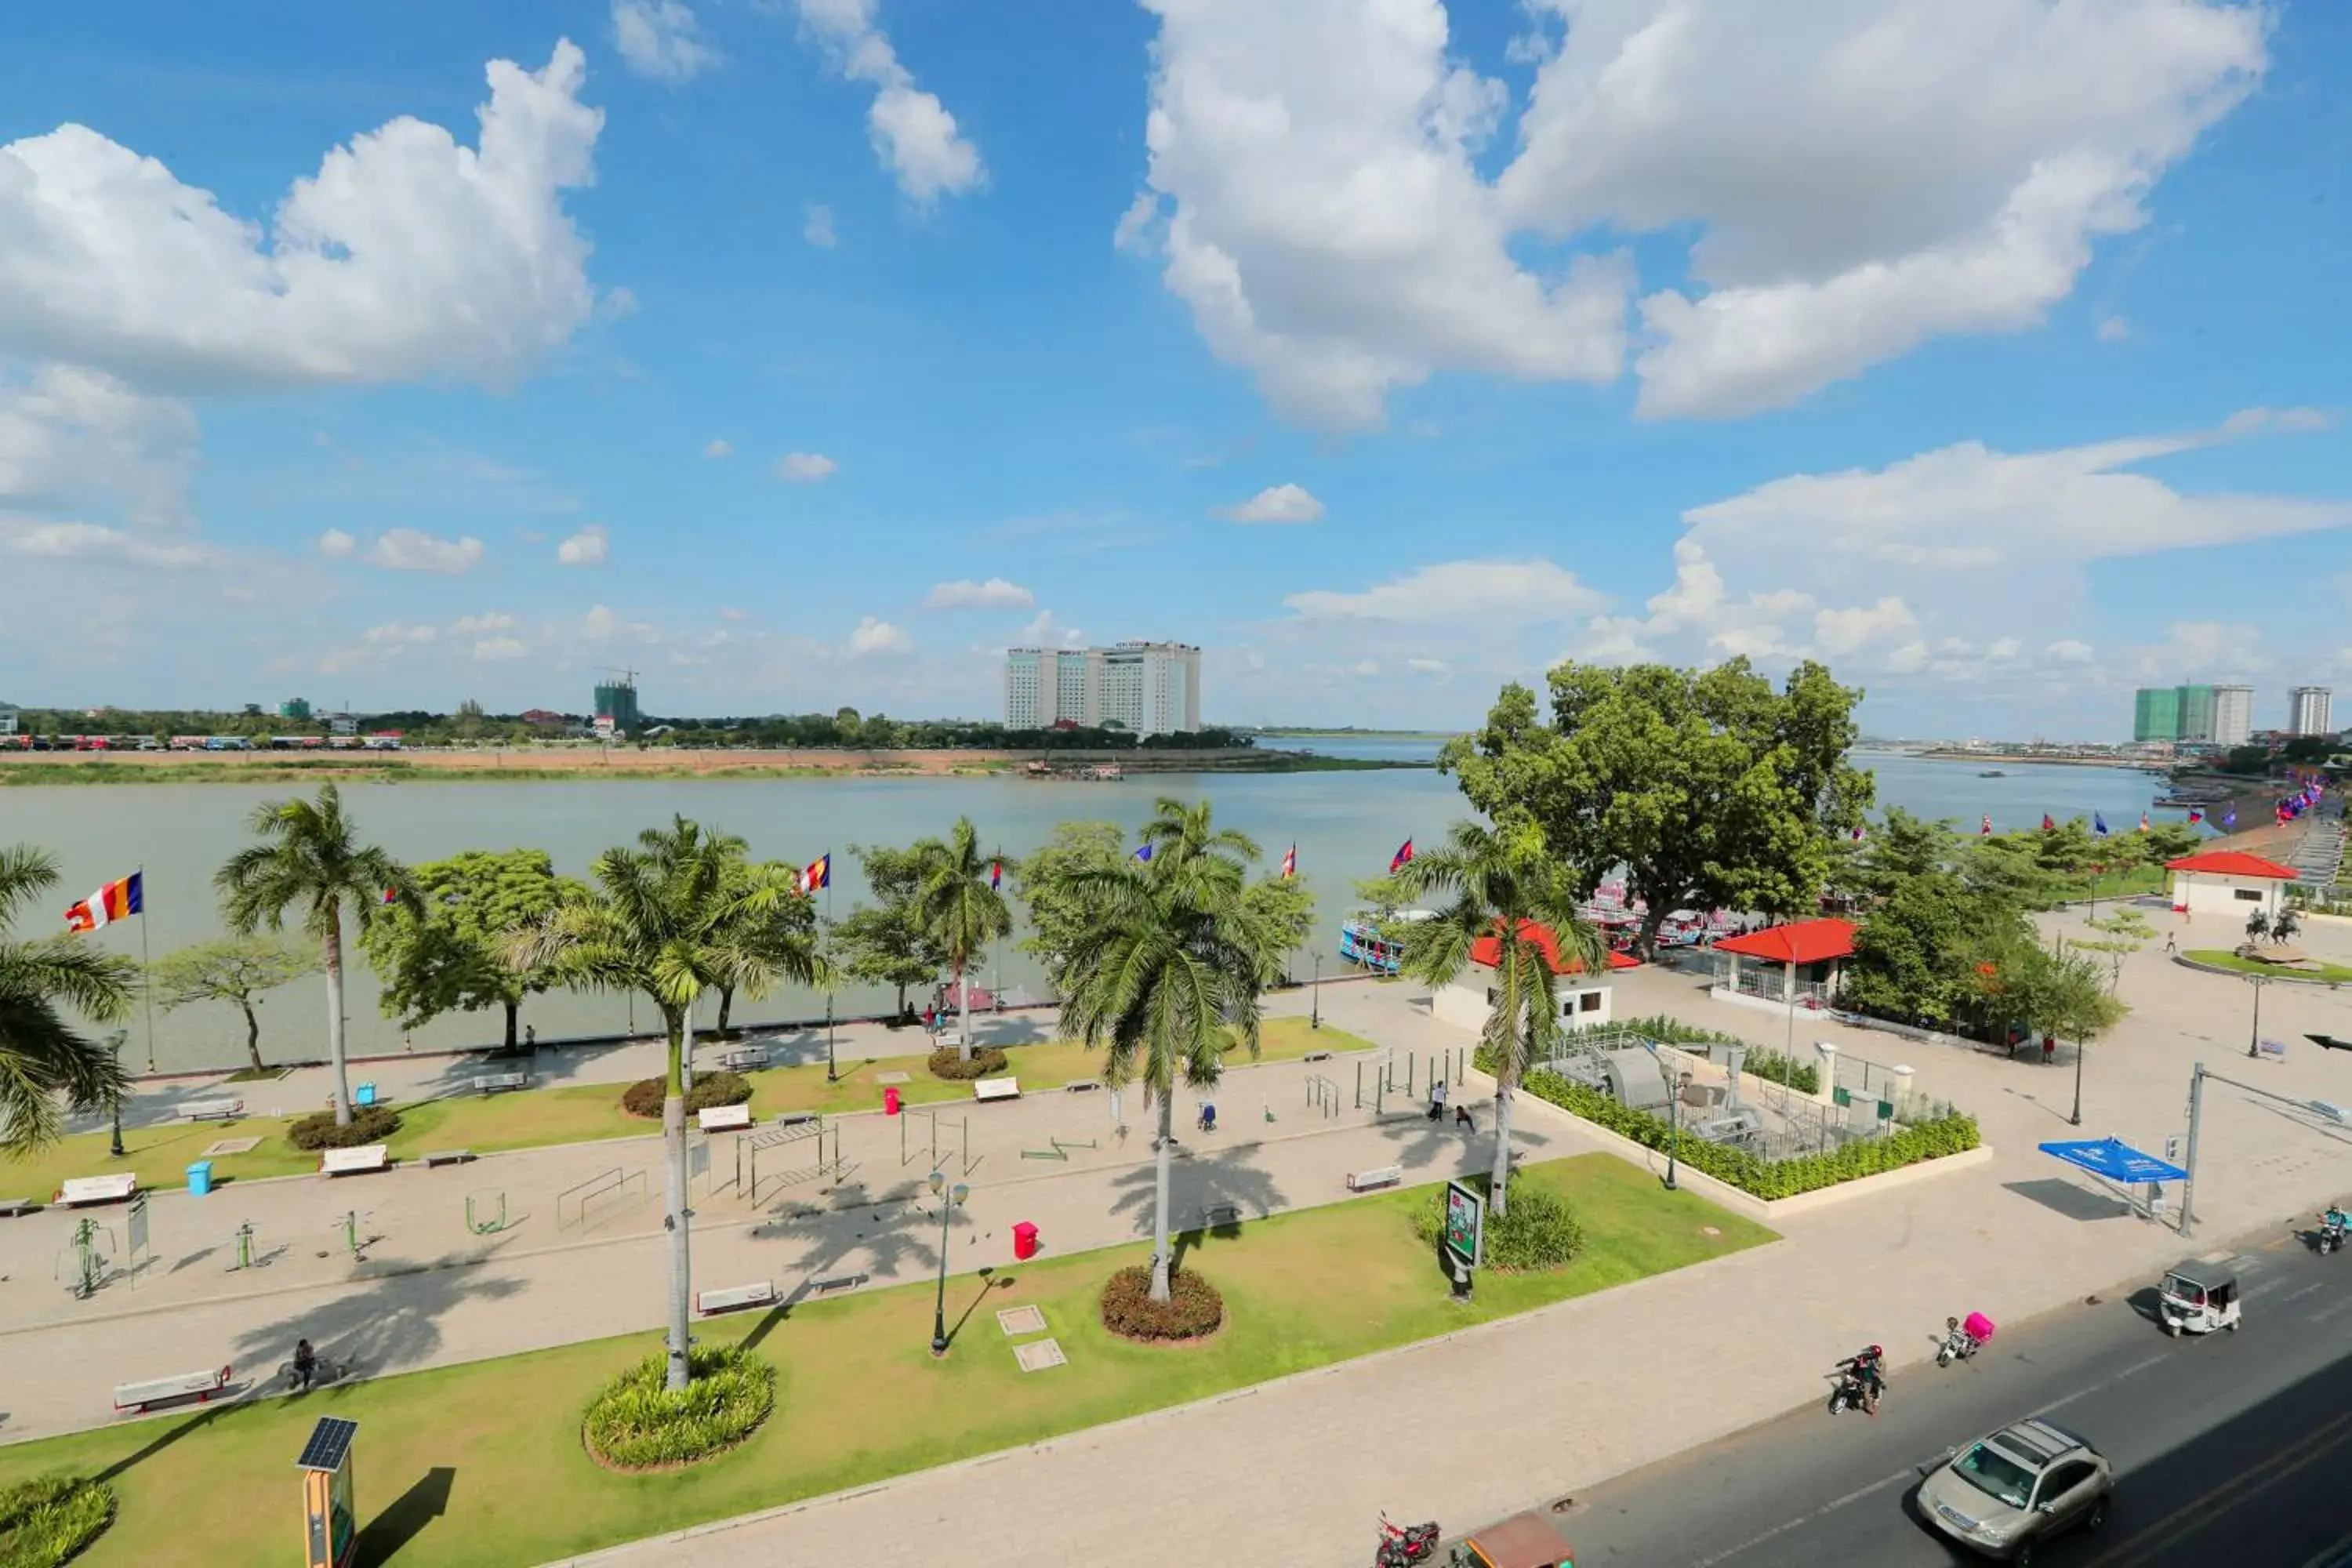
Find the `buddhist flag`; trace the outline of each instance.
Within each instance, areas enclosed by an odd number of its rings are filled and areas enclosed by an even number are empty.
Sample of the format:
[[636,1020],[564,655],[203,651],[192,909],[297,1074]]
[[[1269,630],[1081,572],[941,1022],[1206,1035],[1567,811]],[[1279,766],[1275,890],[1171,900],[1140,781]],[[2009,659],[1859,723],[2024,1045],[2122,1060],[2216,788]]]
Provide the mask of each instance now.
[[93,931],[115,921],[143,913],[142,873],[134,873],[128,878],[105,884],[84,900],[68,909],[65,918],[68,929],[75,931]]
[[1990,837],[1993,831],[1989,813],[1982,816],[1980,824],[1980,836]]
[[802,891],[806,895],[830,887],[830,856],[829,852],[807,866],[802,877]]
[[1412,860],[1414,852],[1412,840],[1409,837],[1401,846],[1391,858],[1389,871],[1392,875]]
[[2109,829],[2104,821],[2103,814],[2095,811],[2094,823],[2094,829],[2095,837],[2102,837],[2109,836]]
[[1286,879],[1296,875],[1297,851],[1295,842],[1286,853],[1281,865],[1281,877]]
[[1002,864],[1000,860],[992,862],[990,883],[992,890],[1000,889],[1002,879]]

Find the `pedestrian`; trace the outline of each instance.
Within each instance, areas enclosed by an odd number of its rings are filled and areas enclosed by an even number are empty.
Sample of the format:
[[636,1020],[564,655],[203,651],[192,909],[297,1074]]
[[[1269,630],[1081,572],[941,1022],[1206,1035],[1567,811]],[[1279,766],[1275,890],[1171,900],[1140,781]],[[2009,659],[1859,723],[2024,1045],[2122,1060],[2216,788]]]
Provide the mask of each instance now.
[[2045,1033],[2042,1043],[2042,1065],[2049,1066],[2054,1063],[2055,1044],[2053,1036]]
[[928,1005],[923,1015],[923,1026],[928,1034],[936,1032],[937,1008],[935,1005]]
[[1433,1122],[1441,1121],[1446,1106],[1448,1094],[1447,1081],[1443,1075],[1439,1075],[1432,1081],[1427,1119]]
[[536,1053],[536,1036],[535,1026],[525,1026],[525,1048],[527,1052]]
[[1455,1108],[1455,1125],[1463,1131],[1465,1135],[1475,1135],[1475,1127],[1471,1110],[1467,1103]]
[[2168,930],[2165,940],[2165,952],[2168,954],[2177,954],[2177,948],[2176,932]]

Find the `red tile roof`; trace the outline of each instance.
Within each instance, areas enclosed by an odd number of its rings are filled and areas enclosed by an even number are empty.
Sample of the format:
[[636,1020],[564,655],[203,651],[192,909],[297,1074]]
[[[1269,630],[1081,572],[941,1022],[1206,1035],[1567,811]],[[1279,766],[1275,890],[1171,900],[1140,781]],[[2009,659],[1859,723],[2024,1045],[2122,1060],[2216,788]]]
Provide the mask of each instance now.
[[1813,963],[1852,955],[1855,925],[1839,919],[1821,919],[1771,927],[1758,932],[1720,940],[1714,943],[1716,950],[1777,963]]
[[2294,879],[2300,874],[2294,869],[2243,851],[2209,851],[2166,862],[2166,869],[2238,877]]
[[[1549,928],[1532,921],[1521,921],[1520,931],[1541,950],[1548,964],[1556,974],[1581,973],[1582,963],[1572,958],[1563,969],[1558,952],[1555,935]],[[1475,940],[1470,952],[1473,963],[1490,968],[1496,967],[1500,952],[1499,936],[1490,936]],[[1612,971],[1639,967],[1639,961],[1628,955],[1612,951],[1608,954],[1608,967]]]

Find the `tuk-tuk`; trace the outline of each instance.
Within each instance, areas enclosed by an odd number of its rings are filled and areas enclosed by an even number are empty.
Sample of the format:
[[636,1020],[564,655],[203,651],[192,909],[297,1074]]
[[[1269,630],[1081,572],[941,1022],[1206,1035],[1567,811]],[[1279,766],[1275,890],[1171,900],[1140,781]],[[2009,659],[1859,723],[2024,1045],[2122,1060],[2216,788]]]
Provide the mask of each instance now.
[[2222,1329],[2233,1331],[2239,1327],[2242,1309],[2240,1286],[2235,1274],[2221,1258],[2203,1258],[2184,1262],[2168,1270],[2159,1288],[2159,1313],[2167,1334],[2202,1333]]
[[1545,1517],[1530,1510],[1475,1532],[1452,1551],[1452,1568],[1575,1568],[1571,1548]]

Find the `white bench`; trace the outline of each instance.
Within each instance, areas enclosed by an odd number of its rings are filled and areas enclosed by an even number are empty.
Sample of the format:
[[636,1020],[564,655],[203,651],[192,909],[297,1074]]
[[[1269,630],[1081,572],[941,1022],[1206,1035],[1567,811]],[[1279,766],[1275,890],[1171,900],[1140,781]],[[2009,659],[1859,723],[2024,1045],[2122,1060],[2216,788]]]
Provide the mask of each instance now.
[[142,1412],[153,1405],[189,1397],[206,1403],[212,1395],[227,1389],[233,1371],[229,1365],[214,1371],[193,1373],[116,1386],[113,1396],[115,1411]]
[[134,1195],[138,1188],[138,1179],[135,1173],[127,1172],[97,1176],[68,1179],[61,1184],[55,1201],[68,1208],[93,1203],[126,1201]]
[[976,1079],[973,1086],[976,1100],[982,1102],[1016,1100],[1021,1097],[1016,1077],[1006,1076],[998,1078]]
[[705,1316],[772,1304],[777,1300],[773,1282],[764,1280],[741,1286],[698,1291],[697,1299],[698,1312]]
[[1349,1191],[1359,1193],[1401,1184],[1403,1172],[1401,1164],[1392,1164],[1350,1173],[1346,1176],[1346,1184]]
[[698,1110],[697,1114],[699,1130],[706,1133],[726,1131],[748,1131],[753,1126],[753,1117],[749,1102],[741,1104],[709,1107]]
[[450,1164],[460,1164],[472,1162],[476,1156],[469,1148],[427,1152],[421,1156],[422,1163],[426,1170]]
[[379,1143],[363,1146],[320,1151],[319,1172],[330,1177],[386,1170],[389,1164],[387,1144]]
[[722,1068],[733,1071],[763,1068],[769,1064],[769,1050],[764,1047],[747,1047],[731,1049],[722,1053],[719,1058]]
[[520,1090],[528,1088],[530,1075],[526,1072],[505,1072],[476,1075],[472,1080],[472,1087],[477,1093],[485,1097],[500,1090]]
[[241,1099],[225,1098],[186,1102],[178,1108],[177,1116],[192,1122],[210,1120],[233,1121],[245,1115],[245,1105]]

